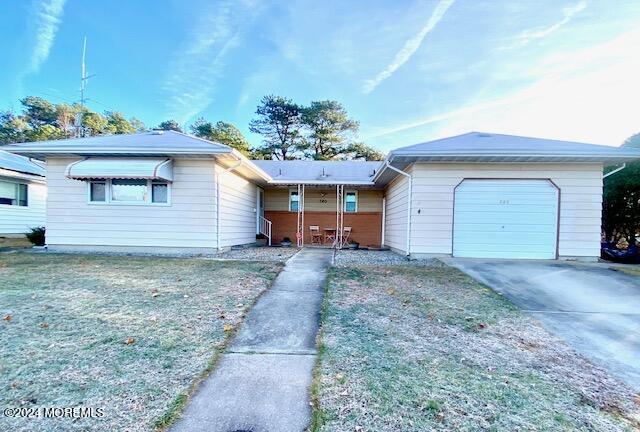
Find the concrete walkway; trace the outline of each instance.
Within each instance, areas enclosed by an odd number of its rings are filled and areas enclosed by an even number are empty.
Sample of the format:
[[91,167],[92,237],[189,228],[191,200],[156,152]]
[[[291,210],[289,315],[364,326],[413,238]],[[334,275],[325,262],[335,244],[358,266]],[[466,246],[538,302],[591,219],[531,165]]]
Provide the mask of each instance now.
[[203,383],[187,407],[182,417],[171,431],[244,432],[301,432],[309,425],[311,412],[309,401],[309,393],[316,356],[315,338],[318,328],[326,270],[331,260],[331,249],[304,249],[290,259],[271,287],[259,300],[247,316],[243,325],[235,339],[223,356],[216,370]]

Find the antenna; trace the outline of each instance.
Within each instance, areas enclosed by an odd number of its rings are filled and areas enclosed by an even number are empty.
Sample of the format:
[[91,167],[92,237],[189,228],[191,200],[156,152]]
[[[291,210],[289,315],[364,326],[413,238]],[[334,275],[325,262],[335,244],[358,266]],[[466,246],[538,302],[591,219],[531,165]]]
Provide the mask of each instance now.
[[86,58],[87,38],[85,34],[83,42],[83,46],[81,66],[80,98],[80,105],[81,109],[76,118],[76,124],[77,136],[79,137],[84,135],[84,131],[82,129],[82,125],[83,115],[86,108],[86,103],[87,99],[85,97],[86,84],[89,79],[96,75],[94,74],[87,76],[86,69]]

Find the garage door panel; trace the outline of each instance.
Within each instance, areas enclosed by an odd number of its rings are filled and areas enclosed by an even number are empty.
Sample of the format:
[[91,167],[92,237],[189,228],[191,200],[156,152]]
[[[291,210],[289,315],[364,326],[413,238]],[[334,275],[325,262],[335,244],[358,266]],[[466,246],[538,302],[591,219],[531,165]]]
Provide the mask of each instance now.
[[[498,225],[491,223],[471,222],[456,224],[456,229],[460,230],[466,233],[471,233],[475,235],[478,235],[482,233],[490,233],[494,234],[498,233],[507,233],[511,232],[526,235],[529,233],[537,234],[542,233],[550,233],[555,235],[556,231],[554,227],[547,225],[520,224]],[[523,228],[527,230],[523,233]]]
[[513,206],[522,205],[528,206],[537,204],[544,205],[548,205],[552,199],[557,195],[553,194],[527,194],[523,192],[522,195],[516,196],[505,194],[490,194],[479,191],[474,194],[457,194],[457,198],[461,199],[465,199],[465,202],[481,205],[515,205]]
[[453,250],[454,256],[469,257],[551,259],[556,258],[558,200],[558,191],[552,183],[546,180],[517,180],[513,179],[493,180],[468,180],[463,181],[458,187],[455,194]]
[[481,246],[485,245],[492,250],[496,250],[500,249],[511,250],[522,248],[521,243],[525,243],[528,249],[533,249],[538,250],[545,247],[548,249],[549,242],[553,242],[555,238],[555,233],[534,233],[526,235],[522,235],[518,233],[513,232],[509,233],[500,233],[500,242],[496,242],[494,233],[480,233],[471,240],[464,243],[465,248],[468,246]]
[[555,217],[555,212],[537,212],[527,213],[512,211],[507,212],[493,213],[486,212],[478,213],[467,212],[463,213],[455,212],[456,224],[482,223],[489,224],[516,225],[548,225],[550,224],[540,222],[540,218],[551,218]]
[[[478,257],[478,254],[481,254],[480,257],[490,259],[532,259],[554,259],[554,257],[549,257],[537,258],[539,257],[532,258],[531,253],[527,250],[510,251],[506,251],[507,256],[505,256],[505,250],[494,251],[478,250],[476,251],[472,250],[468,252],[471,254],[467,257]],[[454,255],[460,257],[462,255]]]

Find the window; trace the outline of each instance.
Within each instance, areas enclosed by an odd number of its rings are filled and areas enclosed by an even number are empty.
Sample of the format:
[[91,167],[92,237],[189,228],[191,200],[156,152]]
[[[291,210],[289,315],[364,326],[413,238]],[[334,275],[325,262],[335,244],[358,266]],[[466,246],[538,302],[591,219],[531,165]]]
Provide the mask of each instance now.
[[90,202],[106,202],[106,182],[91,182],[90,185]]
[[111,182],[111,202],[147,202],[147,180],[133,180],[113,179]]
[[27,207],[28,205],[28,184],[10,182],[4,181],[0,181],[0,205],[7,205]]
[[299,196],[297,191],[290,191],[289,207],[289,211],[294,212],[300,211],[299,210]]
[[166,183],[154,182],[152,184],[152,203],[168,203],[168,186]]
[[170,187],[168,183],[141,179],[110,179],[112,180],[90,181],[88,187],[88,199],[90,203],[132,204],[137,204],[141,205],[148,204],[169,204],[170,200]]
[[357,191],[346,191],[345,195],[344,204],[344,211],[347,212],[357,212],[357,197],[358,199]]

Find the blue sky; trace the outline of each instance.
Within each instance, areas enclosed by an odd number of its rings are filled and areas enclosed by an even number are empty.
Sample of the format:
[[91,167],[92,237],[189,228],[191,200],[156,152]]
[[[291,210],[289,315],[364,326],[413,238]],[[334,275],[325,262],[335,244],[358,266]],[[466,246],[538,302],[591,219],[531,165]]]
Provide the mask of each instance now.
[[304,105],[312,100],[335,99],[343,103],[354,118],[361,122],[361,139],[382,150],[473,130],[506,133],[619,145],[626,137],[640,130],[640,0],[608,0],[499,0],[345,1],[173,0],[137,1],[25,0],[0,3],[0,40],[3,52],[0,74],[0,109],[20,109],[18,100],[26,95],[38,95],[56,102],[77,102],[83,36],[88,38],[88,71],[96,75],[88,83],[89,106],[96,110],[117,109],[152,126],[171,117],[184,124],[202,116],[212,121],[223,120],[236,124],[256,145],[260,138],[248,132],[248,124],[262,95],[272,93],[287,96]]

